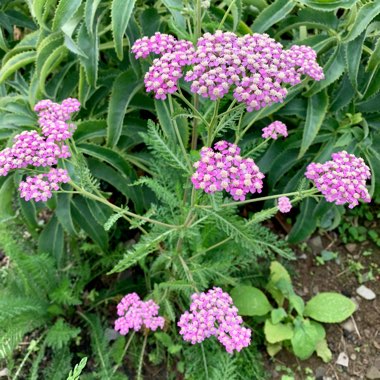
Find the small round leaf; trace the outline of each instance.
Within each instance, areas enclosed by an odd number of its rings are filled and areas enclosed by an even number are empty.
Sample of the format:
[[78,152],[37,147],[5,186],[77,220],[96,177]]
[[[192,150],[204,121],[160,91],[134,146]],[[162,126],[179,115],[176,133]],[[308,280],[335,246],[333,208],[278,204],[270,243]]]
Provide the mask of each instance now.
[[231,293],[231,297],[232,297],[235,305],[238,309],[240,315],[247,316],[262,316],[266,314],[272,310],[272,307],[269,302],[265,294],[260,290],[251,286],[242,285],[233,289]]

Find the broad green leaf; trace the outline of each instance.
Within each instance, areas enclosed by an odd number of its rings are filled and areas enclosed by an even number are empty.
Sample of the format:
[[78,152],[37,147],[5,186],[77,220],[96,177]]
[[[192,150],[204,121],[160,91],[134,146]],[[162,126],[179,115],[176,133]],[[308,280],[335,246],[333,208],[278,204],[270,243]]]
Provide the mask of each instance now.
[[55,216],[53,216],[43,230],[40,235],[38,245],[38,249],[40,253],[47,253],[52,255],[60,266],[63,264],[64,256],[63,258],[64,250],[64,232],[62,227]]
[[281,343],[269,344],[271,343],[266,343],[266,346],[268,354],[272,357],[273,357],[282,349],[282,345]]
[[55,49],[63,45],[63,39],[62,34],[58,32],[59,33],[54,33],[50,34],[39,43],[37,47],[36,68],[39,76],[43,66],[48,58]]
[[26,51],[16,55],[11,58],[3,65],[2,66],[0,70],[0,84],[4,82],[8,77],[15,73],[18,69],[22,68],[31,63],[35,61],[36,57],[36,52],[34,51]]
[[270,278],[266,288],[275,300],[279,306],[282,306],[285,298],[278,286],[279,282],[286,283],[291,287],[291,279],[289,274],[285,268],[277,261],[273,261],[270,266]]
[[73,235],[77,234],[72,218],[71,211],[71,206],[72,194],[66,193],[58,193],[57,196],[57,206],[55,210],[55,213],[59,221],[62,226],[69,234]]
[[368,99],[375,95],[379,92],[380,88],[380,66],[377,66],[374,71],[371,72],[370,75],[367,75],[368,81],[365,88],[364,99]]
[[112,26],[115,48],[116,53],[119,60],[123,60],[123,38],[127,28],[129,20],[131,16],[136,0],[112,0],[111,12]]
[[380,38],[379,38],[376,43],[375,47],[372,54],[370,56],[365,70],[370,72],[376,69],[380,64]]
[[299,242],[305,239],[315,230],[316,226],[316,220],[312,217],[315,209],[316,203],[314,199],[308,198],[301,203],[301,212],[288,236],[288,242],[293,243]]
[[358,1],[356,0],[299,0],[300,2],[301,3],[314,9],[322,11],[330,11],[335,10],[341,8],[349,9],[350,8]]
[[308,98],[307,113],[300,152],[297,158],[302,158],[308,149],[312,144],[317,135],[322,124],[325,118],[329,102],[329,98],[326,91],[322,91]]
[[98,21],[93,35],[89,34],[85,25],[86,24],[82,24],[79,30],[77,41],[78,48],[87,56],[79,55],[80,62],[85,71],[87,83],[92,87],[96,87],[98,75],[99,48],[99,37],[97,32],[99,20]]
[[336,81],[338,79],[339,79],[345,70],[344,48],[339,44],[336,49],[334,54],[332,54],[324,68],[325,79],[318,82],[315,82],[305,94],[307,96],[311,96],[317,93]]
[[303,299],[299,296],[295,294],[291,295],[290,294],[289,301],[290,305],[295,309],[300,316],[302,316],[304,312],[305,305]]
[[231,11],[231,12],[233,19],[233,31],[235,32],[240,21],[241,21],[242,11],[242,0],[236,0],[232,6]]
[[171,13],[173,17],[174,21],[175,24],[181,29],[186,30],[186,23],[185,18],[182,14],[182,11],[184,7],[183,2],[182,0],[161,0]]
[[84,142],[84,141],[99,137],[106,137],[107,123],[105,120],[84,120],[77,123],[77,128],[74,133],[74,140],[78,143]]
[[276,324],[280,322],[287,317],[287,314],[284,308],[276,308],[278,309],[273,309],[271,312],[271,320],[273,324]]
[[96,220],[93,216],[87,205],[86,200],[81,197],[75,197],[72,202],[72,214],[75,221],[88,235],[105,253],[108,247],[108,236],[106,232],[103,227]]
[[110,99],[107,120],[107,146],[113,147],[117,145],[121,134],[126,110],[131,100],[136,93],[142,86],[142,82],[137,79],[132,69],[130,69],[117,76],[114,82]]
[[[225,10],[215,6],[210,6],[209,11],[216,19],[217,23],[222,21],[222,20],[225,16]],[[250,34],[253,32],[252,31],[246,23],[242,21],[241,20],[238,24],[237,29],[237,34],[242,35],[246,34]],[[229,13],[225,19],[225,20],[223,29],[228,30],[232,30],[233,28],[234,20],[230,13]],[[184,34],[181,38],[189,39],[191,37],[185,37]],[[213,26],[216,28],[217,26],[218,25]]]
[[272,344],[292,339],[293,335],[293,326],[289,323],[285,324],[281,323],[273,324],[272,323],[269,318],[265,322],[264,331],[266,340],[270,343]]
[[365,32],[364,32],[353,40],[349,42],[345,45],[345,56],[348,76],[354,89],[357,89],[358,85],[357,80],[358,73],[361,59],[363,43],[365,38]]
[[340,294],[336,293],[324,292],[326,293],[320,293],[307,302],[304,313],[305,316],[308,316],[320,322],[327,323],[338,323],[343,321],[353,314],[355,310],[355,304],[348,298]]
[[343,42],[349,42],[353,40],[359,36],[366,28],[371,21],[380,13],[380,1],[377,1],[366,4],[360,8],[357,14],[354,24],[350,26],[351,28],[348,33],[343,39]]
[[95,20],[95,15],[101,0],[86,0],[85,9],[85,23],[87,30],[88,34],[92,36],[95,30],[96,30],[96,26],[97,22]]
[[310,321],[301,319],[295,321],[294,334],[291,340],[292,347],[295,355],[301,359],[304,360],[308,358],[312,355],[316,348],[318,341],[319,334],[315,326],[310,323]]
[[60,0],[56,9],[53,21],[52,27],[53,31],[55,31],[59,29],[73,16],[80,6],[82,2],[82,0]]
[[247,316],[262,316],[266,314],[272,310],[272,307],[269,302],[265,294],[260,290],[252,286],[240,285],[232,290],[231,295],[235,305],[238,309],[240,315]]
[[36,215],[37,213],[36,209],[35,202],[25,201],[24,199],[20,198],[19,197],[19,202],[21,213],[24,219],[30,230],[34,230],[38,228],[39,227]]
[[330,362],[332,358],[332,353],[328,346],[326,339],[321,339],[316,345],[316,352],[319,357],[326,363]]
[[349,79],[347,74],[346,73],[340,82],[339,87],[332,98],[332,101],[330,107],[329,106],[330,111],[335,112],[341,109],[345,106],[351,101],[355,94],[355,91]]
[[269,6],[264,9],[255,20],[251,27],[253,32],[260,33],[267,31],[270,27],[286,17],[293,9],[296,5],[296,2],[293,0],[277,0]]
[[159,30],[159,28],[161,21],[160,16],[156,8],[152,7],[148,8],[146,8],[141,14],[139,18],[143,33],[144,36],[150,36],[154,35],[155,32]]
[[7,45],[6,39],[4,37],[3,31],[0,27],[0,49],[4,51],[4,52],[8,52],[9,49]]
[[2,223],[6,221],[15,217],[15,212],[12,206],[13,199],[15,187],[13,180],[14,180],[13,176],[9,176],[2,185],[0,189],[0,222]]

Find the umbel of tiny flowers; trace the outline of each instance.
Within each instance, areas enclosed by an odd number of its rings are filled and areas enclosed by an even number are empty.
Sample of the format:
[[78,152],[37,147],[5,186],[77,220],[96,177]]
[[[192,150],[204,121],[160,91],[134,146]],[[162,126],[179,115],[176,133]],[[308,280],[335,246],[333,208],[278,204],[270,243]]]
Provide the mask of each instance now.
[[328,202],[332,202],[338,205],[349,204],[349,208],[353,208],[359,204],[359,198],[368,204],[371,200],[369,193],[366,187],[366,180],[370,179],[371,175],[369,167],[365,164],[364,160],[346,152],[345,150],[337,153],[332,154],[332,160],[328,161],[323,164],[319,163],[312,163],[308,165],[305,175],[308,179],[312,180],[317,188],[323,195]]
[[52,169],[47,173],[40,173],[35,176],[28,176],[25,181],[21,182],[19,188],[21,197],[26,200],[45,201],[52,196],[52,191],[60,190],[58,184],[71,181],[66,170],[53,168],[51,167],[58,164],[58,160],[70,157],[69,147],[65,144],[65,140],[69,139],[72,135],[75,129],[75,125],[69,122],[71,115],[79,110],[80,104],[77,99],[69,98],[64,100],[61,104],[55,103],[49,100],[43,100],[37,103],[34,109],[38,116],[38,123],[41,128],[41,136],[36,130],[30,131],[25,131],[17,135],[13,139],[13,145],[0,152],[0,176],[6,176],[10,170],[17,169],[24,169],[30,166],[35,167],[47,167]]
[[248,193],[259,193],[262,191],[264,174],[260,172],[259,168],[251,158],[242,158],[240,155],[240,149],[237,145],[224,141],[219,141],[214,145],[214,149],[207,147],[203,147],[200,152],[201,156],[200,160],[194,163],[196,170],[191,179],[196,189],[201,189],[208,193],[212,193],[225,190],[232,195],[233,199],[243,201]]
[[165,323],[165,319],[158,315],[159,307],[153,300],[143,301],[140,298],[136,293],[131,293],[122,298],[122,299],[117,306],[117,314],[119,317],[115,322],[114,328],[122,335],[127,335],[130,330],[138,331],[144,327],[153,331],[155,331],[158,327],[163,328]]
[[284,137],[288,137],[287,127],[285,124],[280,121],[275,121],[262,129],[262,137],[268,139],[266,138],[271,138],[275,140],[277,140],[277,139],[279,135]]
[[285,196],[281,196],[283,197],[279,197],[278,202],[278,208],[281,213],[286,213],[290,212],[290,211],[292,207],[291,202],[289,198]]
[[211,100],[220,99],[232,89],[234,98],[239,102],[246,104],[248,111],[258,110],[271,104],[283,101],[287,94],[286,86],[293,86],[301,82],[301,75],[306,75],[318,81],[324,78],[323,70],[316,61],[316,52],[308,46],[293,46],[288,50],[284,50],[282,45],[265,34],[246,35],[242,37],[230,32],[217,31],[213,34],[206,33],[198,39],[196,49],[189,41],[176,39],[172,36],[158,33],[149,38],[145,37],[136,41],[132,48],[136,58],[146,58],[150,53],[161,54],[160,58],[156,58],[145,77],[146,91],[154,91],[156,99],[165,99],[167,95],[176,91],[178,87],[178,81],[183,75],[182,69],[192,64],[192,68],[185,73],[185,81],[191,82],[191,91]]
[[190,310],[181,315],[178,325],[180,328],[180,333],[185,341],[191,342],[193,344],[200,343],[214,335],[225,348],[228,353],[233,353],[234,350],[239,351],[250,344],[251,340],[251,330],[242,326],[243,322],[242,318],[238,314],[238,310],[233,304],[232,298],[220,288],[215,287],[207,292],[191,295],[192,302],[190,306]]

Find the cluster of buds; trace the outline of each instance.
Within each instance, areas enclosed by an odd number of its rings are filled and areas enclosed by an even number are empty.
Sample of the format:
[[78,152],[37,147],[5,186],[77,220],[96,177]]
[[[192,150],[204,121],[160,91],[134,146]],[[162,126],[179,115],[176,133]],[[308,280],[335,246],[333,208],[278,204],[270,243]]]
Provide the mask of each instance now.
[[213,193],[225,190],[232,195],[233,199],[243,201],[248,193],[259,193],[262,191],[264,174],[260,172],[259,168],[251,158],[242,158],[240,155],[240,149],[237,145],[223,141],[219,141],[214,145],[214,149],[207,147],[201,148],[201,160],[193,164],[196,170],[191,179],[196,189],[201,189],[208,193]]
[[277,139],[279,135],[284,137],[288,137],[287,127],[285,124],[280,121],[275,121],[262,129],[262,137],[265,138],[271,138],[275,140],[277,140]]

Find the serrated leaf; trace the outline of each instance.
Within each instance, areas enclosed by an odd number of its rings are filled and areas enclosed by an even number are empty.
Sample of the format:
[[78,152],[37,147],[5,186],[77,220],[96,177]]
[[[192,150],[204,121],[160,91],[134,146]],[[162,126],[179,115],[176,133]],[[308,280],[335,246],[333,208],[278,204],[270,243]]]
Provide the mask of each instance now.
[[380,38],[379,38],[376,43],[375,47],[372,54],[370,55],[367,66],[366,67],[366,71],[372,71],[376,69],[379,66],[380,62]]
[[260,33],[267,31],[270,27],[286,17],[293,9],[296,6],[296,2],[292,0],[277,0],[269,6],[264,9],[255,20],[251,27],[253,32]]
[[55,14],[53,20],[52,27],[53,31],[55,31],[59,29],[73,16],[80,6],[82,2],[82,0],[60,0],[56,9]]
[[39,43],[37,47],[36,68],[39,75],[40,75],[43,66],[47,59],[51,55],[52,51],[59,47],[63,44],[63,39],[62,34],[58,32],[59,33],[54,33],[50,34]]
[[357,14],[355,21],[350,30],[348,34],[343,38],[343,42],[349,42],[353,40],[359,36],[366,28],[371,21],[380,13],[380,2],[377,1],[366,4],[360,8]]
[[301,3],[314,9],[327,12],[341,8],[349,9],[350,8],[358,1],[356,0],[299,0],[300,2]]
[[234,302],[234,305],[239,309],[239,315],[246,316],[262,316],[266,314],[272,310],[272,307],[269,302],[265,294],[260,290],[252,286],[240,285],[233,289],[231,293],[231,296]]
[[126,110],[132,98],[139,90],[142,86],[142,82],[137,79],[132,69],[130,69],[122,73],[115,79],[113,86],[109,104],[107,120],[107,145],[111,147],[116,146],[121,135]]
[[358,84],[357,79],[362,53],[362,48],[366,33],[364,32],[356,38],[345,45],[345,56],[348,76],[354,89],[357,89]]
[[112,28],[114,38],[115,50],[118,58],[121,60],[123,59],[123,38],[128,25],[129,20],[131,16],[136,0],[112,0],[111,10]]
[[267,319],[265,322],[264,331],[266,340],[270,343],[272,344],[280,342],[291,339],[293,336],[293,326],[289,323],[285,324],[281,323],[274,324],[269,320],[271,319]]
[[339,323],[343,321],[353,314],[356,307],[354,303],[348,298],[340,294],[336,293],[324,292],[326,293],[320,293],[307,302],[304,313],[305,316],[308,316],[320,322],[327,323]]
[[182,15],[181,10],[182,12],[184,6],[182,0],[161,0],[171,13],[173,17],[175,23],[180,29],[185,30],[186,30],[186,24],[185,17]]
[[302,158],[315,139],[323,122],[325,118],[329,102],[329,98],[326,91],[322,91],[308,98],[308,104],[305,125],[303,132],[303,136],[299,156],[298,154],[298,159]]
[[340,44],[336,49],[334,54],[332,54],[324,68],[325,77],[326,78],[318,82],[315,82],[305,94],[305,96],[311,96],[319,92],[340,78],[343,73],[345,69],[344,49]]
[[92,36],[96,28],[95,15],[101,0],[86,0],[85,9],[85,23],[88,33]]
[[14,73],[19,69],[24,67],[29,64],[35,61],[36,57],[36,52],[34,51],[26,51],[16,55],[11,58],[3,65],[2,66],[0,70],[0,84],[4,82],[8,77]]

